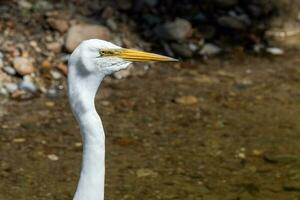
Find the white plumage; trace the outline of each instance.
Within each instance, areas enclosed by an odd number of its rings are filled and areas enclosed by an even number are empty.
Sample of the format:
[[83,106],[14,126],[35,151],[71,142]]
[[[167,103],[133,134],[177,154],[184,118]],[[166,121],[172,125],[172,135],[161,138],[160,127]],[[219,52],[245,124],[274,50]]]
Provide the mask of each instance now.
[[83,144],[83,155],[80,176],[76,192],[73,200],[104,200],[104,195],[105,158],[105,135],[101,120],[95,108],[94,99],[100,84],[105,76],[125,68],[133,61],[176,61],[175,59],[168,57],[150,53],[135,50],[125,49],[103,40],[91,39],[82,42],[74,51],[69,59],[68,78],[68,95],[72,111],[80,126],[81,133]]

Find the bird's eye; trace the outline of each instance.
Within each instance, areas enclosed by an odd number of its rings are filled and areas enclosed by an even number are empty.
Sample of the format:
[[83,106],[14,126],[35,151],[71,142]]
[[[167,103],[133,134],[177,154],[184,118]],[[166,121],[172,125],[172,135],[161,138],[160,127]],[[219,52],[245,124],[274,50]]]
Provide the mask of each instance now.
[[99,52],[100,56],[104,56],[105,55],[105,51],[103,50],[99,50]]

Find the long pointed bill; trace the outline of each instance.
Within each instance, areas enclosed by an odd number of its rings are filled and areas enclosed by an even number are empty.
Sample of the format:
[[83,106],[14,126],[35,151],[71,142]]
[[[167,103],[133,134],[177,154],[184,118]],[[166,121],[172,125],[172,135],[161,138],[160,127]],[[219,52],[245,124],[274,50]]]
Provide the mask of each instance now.
[[145,52],[137,50],[129,49],[122,49],[119,55],[117,56],[126,60],[133,61],[178,61],[178,60],[173,58],[157,54]]
[[173,58],[157,54],[145,52],[137,50],[122,48],[120,49],[105,49],[100,50],[100,55],[103,56],[113,56],[121,58],[125,60],[132,61],[174,61],[178,61],[178,60]]

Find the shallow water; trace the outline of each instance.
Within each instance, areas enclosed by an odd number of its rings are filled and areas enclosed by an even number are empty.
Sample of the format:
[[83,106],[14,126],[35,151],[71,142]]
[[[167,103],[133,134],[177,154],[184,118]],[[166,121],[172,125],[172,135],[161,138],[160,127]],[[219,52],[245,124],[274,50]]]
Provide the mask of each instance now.
[[[273,58],[261,58],[241,55],[236,58],[227,57],[200,62],[193,61],[174,66],[166,65],[153,67],[146,75],[133,77],[125,80],[106,80],[96,101],[106,132],[106,199],[130,200],[139,199],[147,200],[162,199],[208,200],[289,199],[300,199],[300,71],[299,67],[300,59],[296,53],[289,53],[283,57]],[[21,102],[3,101],[0,107],[0,192],[0,200],[38,200],[51,199],[67,200],[72,198],[79,172],[81,151],[79,129],[71,114],[65,96],[55,99],[40,98]],[[197,97],[197,103],[179,102],[173,99],[187,95]]]

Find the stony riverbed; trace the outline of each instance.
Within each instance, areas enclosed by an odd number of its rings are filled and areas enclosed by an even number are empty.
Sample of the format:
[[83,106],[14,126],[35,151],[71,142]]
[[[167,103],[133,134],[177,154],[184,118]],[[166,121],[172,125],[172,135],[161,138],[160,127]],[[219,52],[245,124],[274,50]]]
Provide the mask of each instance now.
[[[106,146],[107,150],[106,165],[106,199],[133,200],[137,199],[150,200],[160,199],[209,200],[243,200],[260,199],[295,200],[300,198],[300,148],[299,143],[300,123],[300,87],[299,52],[288,52],[280,57],[263,57],[240,54],[223,56],[205,61],[186,61],[174,65],[156,64],[147,73],[124,80],[106,79],[96,100],[97,108],[102,118],[106,132]],[[2,99],[0,106],[0,200],[46,200],[50,199],[68,200],[72,198],[80,169],[81,143],[78,126],[70,112],[65,94],[60,97],[52,98],[46,97],[16,101]]]

